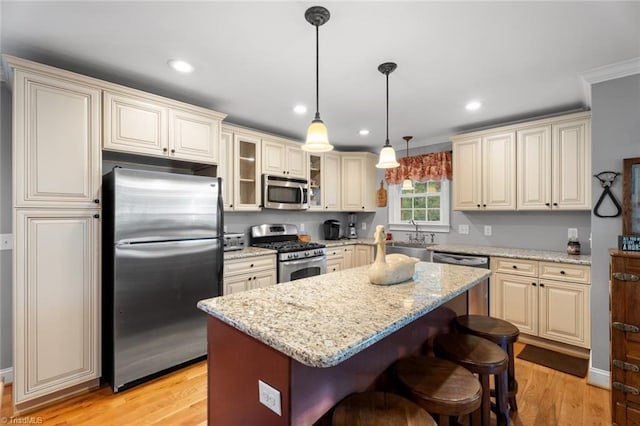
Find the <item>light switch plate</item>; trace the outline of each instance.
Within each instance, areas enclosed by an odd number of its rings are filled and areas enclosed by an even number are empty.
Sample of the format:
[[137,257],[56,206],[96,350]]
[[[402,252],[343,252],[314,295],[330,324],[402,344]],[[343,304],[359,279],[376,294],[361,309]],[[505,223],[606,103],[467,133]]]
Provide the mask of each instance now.
[[366,230],[367,227],[366,222],[362,222],[361,226],[362,230]]
[[278,415],[281,416],[281,395],[279,391],[266,383],[258,379],[259,393],[259,402],[261,403]]
[[577,228],[568,228],[568,239],[571,240],[577,240],[578,238],[578,232]]
[[0,234],[0,250],[12,250],[13,248],[13,234]]
[[305,231],[305,225],[304,223],[300,223],[299,229],[299,233],[300,232],[304,233]]
[[487,236],[491,236],[492,234],[492,227],[489,225],[485,225],[484,228],[484,235]]
[[458,227],[458,233],[461,234],[469,234],[469,225],[465,224],[460,224]]

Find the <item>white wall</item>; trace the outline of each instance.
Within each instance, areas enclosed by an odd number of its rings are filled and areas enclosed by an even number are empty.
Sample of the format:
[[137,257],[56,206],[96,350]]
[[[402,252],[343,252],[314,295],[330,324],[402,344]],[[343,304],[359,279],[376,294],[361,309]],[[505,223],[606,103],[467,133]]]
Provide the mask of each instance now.
[[[640,74],[592,85],[592,159],[592,175],[604,171],[613,171],[622,172],[624,158],[640,157]],[[608,249],[617,247],[617,236],[622,233],[622,218],[600,218],[594,215],[591,219],[593,237],[592,260],[591,310],[592,320],[592,364],[594,368],[609,371],[609,262]],[[622,176],[611,189],[614,194],[622,204]],[[603,190],[598,182],[594,179],[592,187],[593,206]]]

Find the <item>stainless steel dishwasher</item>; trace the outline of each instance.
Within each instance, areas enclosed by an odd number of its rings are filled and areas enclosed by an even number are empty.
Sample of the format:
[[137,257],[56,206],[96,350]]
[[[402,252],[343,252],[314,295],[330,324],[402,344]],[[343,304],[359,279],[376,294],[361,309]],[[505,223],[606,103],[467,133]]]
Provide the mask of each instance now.
[[[468,291],[467,306],[467,310],[469,314],[474,314],[489,315],[489,280],[487,279],[472,288]],[[432,257],[432,262],[472,267],[478,268],[489,269],[489,257],[483,256],[474,256],[464,255],[442,252],[433,252]]]

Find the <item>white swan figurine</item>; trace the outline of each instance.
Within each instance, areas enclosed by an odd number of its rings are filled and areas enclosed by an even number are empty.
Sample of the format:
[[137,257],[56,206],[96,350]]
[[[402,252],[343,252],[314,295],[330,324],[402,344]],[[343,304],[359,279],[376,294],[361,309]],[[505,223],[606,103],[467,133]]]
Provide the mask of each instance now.
[[385,230],[383,225],[378,225],[374,234],[375,242],[377,245],[377,251],[375,261],[371,266],[368,273],[369,280],[372,284],[381,285],[386,285],[398,283],[411,279],[415,270],[415,265],[420,259],[402,254],[394,254],[386,255]]

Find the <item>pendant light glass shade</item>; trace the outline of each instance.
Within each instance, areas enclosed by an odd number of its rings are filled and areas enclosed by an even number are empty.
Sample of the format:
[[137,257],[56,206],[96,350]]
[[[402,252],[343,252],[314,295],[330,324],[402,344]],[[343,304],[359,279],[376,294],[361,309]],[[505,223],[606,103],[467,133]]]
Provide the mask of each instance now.
[[404,191],[412,191],[414,188],[411,180],[407,178],[403,180],[402,188],[400,188]]
[[385,144],[380,152],[379,161],[376,165],[377,168],[396,168],[400,165],[397,161],[395,152],[389,141],[389,95],[388,80],[389,74],[397,68],[397,64],[390,62],[379,65],[378,70],[386,76],[386,137]]
[[306,10],[305,15],[305,19],[316,28],[316,111],[314,119],[308,128],[306,142],[302,146],[302,150],[310,152],[325,152],[333,150],[333,146],[329,143],[327,130],[326,126],[320,118],[319,109],[319,27],[328,21],[330,17],[330,13],[326,8],[319,6],[314,6]]

